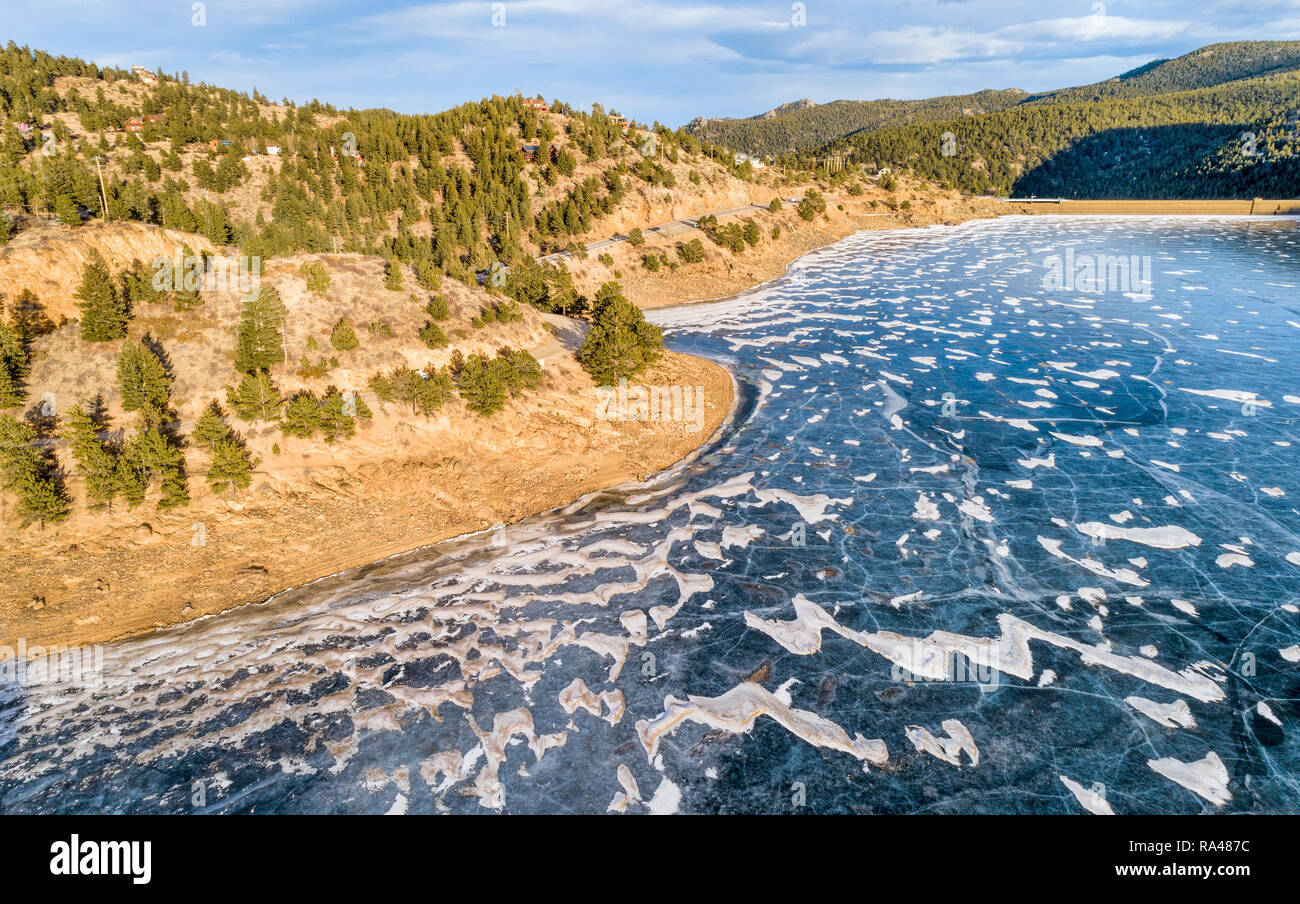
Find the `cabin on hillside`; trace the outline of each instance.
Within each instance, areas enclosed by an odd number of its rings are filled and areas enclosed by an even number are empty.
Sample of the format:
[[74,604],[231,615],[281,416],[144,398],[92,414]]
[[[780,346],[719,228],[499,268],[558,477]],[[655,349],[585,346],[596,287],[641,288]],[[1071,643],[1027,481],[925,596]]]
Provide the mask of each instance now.
[[534,97],[529,98],[524,98],[523,102],[525,106],[539,113],[547,113],[550,109],[546,101],[540,98]]
[[132,67],[133,74],[143,83],[147,85],[156,85],[158,80],[155,72],[149,68],[137,65]]
[[132,117],[124,122],[123,126],[123,130],[128,133],[137,134],[143,132],[144,126],[144,121],[138,117]]
[[535,162],[539,150],[539,146],[534,144],[523,145],[521,149],[525,159],[525,161],[530,163]]
[[224,147],[228,147],[232,144],[230,140],[218,139],[211,139],[208,143],[209,149],[214,152],[219,150]]
[[628,124],[627,118],[623,115],[612,111],[608,116],[609,120],[614,123],[626,128]]

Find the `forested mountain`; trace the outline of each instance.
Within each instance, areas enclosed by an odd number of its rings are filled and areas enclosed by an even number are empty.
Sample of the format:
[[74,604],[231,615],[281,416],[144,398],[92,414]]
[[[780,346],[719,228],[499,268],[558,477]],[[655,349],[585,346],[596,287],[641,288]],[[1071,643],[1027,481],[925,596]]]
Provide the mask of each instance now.
[[1294,196],[1300,193],[1300,42],[1240,42],[1210,45],[1176,59],[1156,61],[1101,83],[1030,96],[1019,92],[991,92],[918,101],[841,102],[810,106],[747,120],[698,120],[687,129],[752,152],[771,153],[790,147],[803,148],[799,154],[781,154],[783,162],[814,169],[833,159],[873,169],[891,165],[969,192],[1087,198],[1106,197],[1160,198]]
[[[346,251],[376,253],[466,281],[498,260],[506,264],[569,245],[638,185],[672,190],[687,175],[695,185],[749,174],[749,165],[736,168],[727,150],[707,144],[684,132],[636,125],[595,105],[589,113],[538,98],[494,97],[431,115],[400,115],[388,110],[339,110],[316,101],[302,106],[191,82],[187,75],[105,68],[74,58],[54,56],[10,43],[0,55],[0,207],[13,213],[53,212],[71,226],[106,213],[111,220],[134,220],[205,235],[217,246],[233,244],[263,259],[303,252]],[[95,159],[104,172],[102,194]]]
[[1300,192],[1300,126],[1294,112],[1300,109],[1300,72],[1289,72],[1193,90],[1095,101],[1025,105],[978,117],[867,132],[831,144],[819,154],[840,154],[865,167],[900,166],[967,192],[1087,198],[1293,197]]
[[1147,96],[1221,85],[1230,82],[1300,69],[1300,42],[1261,41],[1213,44],[1171,60],[1157,60],[1108,80],[1093,85],[1064,89],[1028,98],[1027,103],[1088,101],[1110,98]]
[[718,143],[749,154],[763,157],[812,150],[844,136],[864,130],[874,130],[902,124],[941,121],[1004,109],[1022,102],[1028,96],[1023,91],[1012,89],[1003,91],[985,90],[971,94],[915,100],[836,101],[824,104],[801,101],[783,105],[767,113],[744,119],[695,119],[685,127],[685,131],[705,141]]

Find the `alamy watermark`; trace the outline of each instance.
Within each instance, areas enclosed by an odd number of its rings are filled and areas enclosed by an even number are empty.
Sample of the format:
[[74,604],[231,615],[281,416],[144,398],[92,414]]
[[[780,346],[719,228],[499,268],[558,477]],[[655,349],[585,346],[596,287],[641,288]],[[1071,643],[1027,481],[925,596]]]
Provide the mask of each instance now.
[[922,682],[968,683],[977,685],[982,692],[991,692],[999,687],[1001,674],[994,661],[995,654],[987,657],[980,655],[972,656],[956,651],[917,650],[911,655],[896,659],[890,671],[892,681],[909,683]]
[[596,388],[597,418],[606,421],[658,421],[691,424],[697,432],[703,429],[705,419],[704,386],[657,386],[629,385],[627,378],[621,378],[616,386],[600,386]]
[[17,682],[23,684],[67,683],[82,685],[96,685],[103,679],[103,646],[98,644],[87,646],[54,646],[28,645],[26,639],[19,637],[16,649],[8,645],[0,645],[0,682]]
[[1153,290],[1151,256],[1092,254],[1076,254],[1071,247],[1062,255],[1056,254],[1047,256],[1042,262],[1046,272],[1041,281],[1043,288],[1048,291],[1075,292],[1090,294],[1113,292],[1149,297]]
[[259,256],[236,255],[228,256],[207,256],[196,254],[184,254],[178,251],[173,257],[159,256],[151,260],[153,289],[158,292],[197,291],[203,290],[220,291],[235,291],[253,299],[259,294],[263,263]]

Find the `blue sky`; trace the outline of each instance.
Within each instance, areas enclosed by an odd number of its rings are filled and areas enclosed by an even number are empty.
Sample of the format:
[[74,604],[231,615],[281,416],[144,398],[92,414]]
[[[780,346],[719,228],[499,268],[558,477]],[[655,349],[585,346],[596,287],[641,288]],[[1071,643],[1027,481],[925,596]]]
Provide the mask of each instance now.
[[680,125],[696,116],[749,116],[793,99],[909,98],[1010,86],[1034,91],[1101,80],[1155,58],[1175,56],[1214,41],[1300,38],[1300,0],[1094,2],[1090,0],[918,0],[769,2],[569,0],[407,3],[330,0],[210,0],[202,5],[203,26],[196,26],[192,0],[2,0],[0,37],[58,53],[80,56],[107,65],[150,65],[223,86],[305,101],[314,97],[345,107],[385,106],[405,112],[432,112],[491,94],[538,93],[582,106],[597,102],[640,120]]

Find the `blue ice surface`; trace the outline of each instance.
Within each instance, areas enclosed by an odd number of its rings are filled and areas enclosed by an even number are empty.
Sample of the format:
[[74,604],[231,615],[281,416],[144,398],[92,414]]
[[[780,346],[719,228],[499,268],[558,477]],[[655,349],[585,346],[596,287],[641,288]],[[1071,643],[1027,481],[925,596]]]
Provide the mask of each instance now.
[[[1038,217],[860,234],[798,260],[783,277],[732,300],[655,312],[672,348],[724,361],[742,387],[736,422],[699,458],[642,486],[600,493],[574,509],[391,559],[221,616],[106,648],[103,680],[83,687],[26,681],[0,686],[0,812],[483,812],[484,740],[499,716],[526,708],[536,736],[563,738],[538,758],[521,733],[504,747],[497,807],[507,812],[603,812],[621,790],[616,771],[626,765],[647,802],[658,792],[681,812],[943,813],[1083,813],[1062,775],[1097,794],[1117,813],[1300,812],[1300,665],[1282,655],[1300,643],[1300,479],[1300,233],[1291,222],[1260,218]],[[1003,613],[1088,645],[1214,680],[1222,699],[1201,701],[1049,644],[1033,642],[1033,679],[903,681],[886,658],[827,630],[817,653],[796,655],[744,619],[791,620],[800,593],[852,631],[997,637]],[[764,715],[744,732],[684,721],[665,736],[652,762],[635,727],[663,712],[666,698],[717,697],[747,680],[789,695],[789,705],[888,746],[889,762],[865,771],[854,756],[811,744]],[[536,636],[630,637],[620,614],[676,604],[687,599],[661,630],[654,621],[612,681],[610,655],[569,642],[537,654]],[[1212,752],[1224,763],[1231,799],[1219,806],[1151,769],[1150,760],[1200,761]],[[980,754],[955,766],[912,746],[909,725],[946,737],[939,724],[952,718],[968,728]],[[1086,269],[1052,282],[1053,258],[1081,265],[1101,254],[1136,262],[1150,284],[1088,285]],[[559,693],[579,677],[593,692],[622,691],[628,710],[617,723],[559,706]],[[1124,528],[1183,527],[1201,543],[1170,550],[1079,530],[1088,521]],[[1187,702],[1196,727],[1164,727],[1124,701]],[[765,489],[826,498],[824,519],[806,523],[795,505],[756,496]],[[754,540],[706,555],[727,529],[762,529]],[[708,493],[748,474],[751,486],[734,495]],[[441,753],[460,763],[447,775],[429,766]],[[455,686],[470,694],[467,707],[439,693]],[[677,575],[713,583],[683,591]],[[922,495],[938,516],[918,519]],[[604,606],[584,594],[604,588]]]

